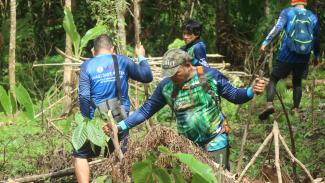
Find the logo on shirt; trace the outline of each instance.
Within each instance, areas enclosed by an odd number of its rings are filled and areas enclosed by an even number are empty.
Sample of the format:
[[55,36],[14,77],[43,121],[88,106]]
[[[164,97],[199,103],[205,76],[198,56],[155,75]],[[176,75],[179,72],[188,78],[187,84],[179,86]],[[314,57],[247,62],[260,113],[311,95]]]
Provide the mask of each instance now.
[[104,69],[102,66],[98,66],[100,67],[97,67],[96,71],[98,72],[96,73],[102,73]]

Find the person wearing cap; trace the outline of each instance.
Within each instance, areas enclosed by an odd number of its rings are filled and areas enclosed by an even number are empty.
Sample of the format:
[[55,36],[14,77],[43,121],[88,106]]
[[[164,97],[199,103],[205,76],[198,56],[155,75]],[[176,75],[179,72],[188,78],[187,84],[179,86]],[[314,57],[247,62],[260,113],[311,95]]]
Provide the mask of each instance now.
[[183,40],[185,41],[186,45],[180,48],[181,49],[187,52],[193,57],[192,64],[192,65],[197,66],[204,66],[208,67],[208,64],[206,54],[206,46],[202,39],[200,38],[202,33],[202,25],[200,22],[193,20],[189,20],[185,22],[186,23],[182,26],[183,36]]
[[[276,24],[263,42],[260,50],[262,54],[265,52],[267,46],[283,29],[285,33],[277,58],[277,59],[273,66],[272,72],[270,77],[270,81],[267,88],[267,103],[266,107],[258,117],[262,120],[267,119],[269,115],[275,112],[275,109],[273,105],[273,101],[275,93],[275,89],[278,81],[287,77],[292,72],[293,96],[293,104],[292,111],[299,112],[300,103],[302,96],[302,79],[306,79],[308,72],[308,64],[312,49],[314,52],[314,57],[313,61],[314,65],[318,64],[320,53],[320,41],[319,37],[320,33],[320,28],[318,19],[313,13],[305,8],[307,4],[307,0],[292,0],[291,3],[292,7],[283,10]],[[300,41],[298,38],[305,39],[309,37],[309,41]]]
[[[236,88],[232,86],[224,75],[215,69],[201,66],[193,66],[191,63],[193,57],[181,49],[171,49],[163,55],[162,72],[164,79],[158,85],[152,95],[143,105],[127,118],[116,125],[118,126],[113,126],[114,130],[122,131],[127,130],[136,126],[152,116],[167,104],[171,107],[172,111],[175,113],[178,133],[186,137],[205,150],[211,153],[215,161],[221,164],[229,170],[229,153],[228,134],[230,129],[227,123],[226,118],[221,110],[220,103],[220,96],[235,104],[242,104],[252,99],[254,94],[263,92],[265,85],[264,80],[259,80],[254,83],[252,87],[244,88]],[[104,126],[105,133],[111,133],[112,129],[108,126]],[[219,160],[222,153],[222,161]]]
[[[94,41],[94,47],[92,50],[94,58],[87,60],[81,65],[80,72],[79,93],[80,111],[83,116],[92,120],[96,108],[100,108],[101,104],[111,101],[118,98],[119,102],[117,107],[123,108],[127,115],[130,110],[130,100],[128,94],[128,82],[129,78],[140,82],[149,83],[154,79],[149,65],[145,57],[145,50],[142,45],[138,45],[135,49],[135,52],[138,57],[139,63],[136,63],[126,56],[114,54],[114,49],[113,40],[108,35],[104,34],[97,37]],[[90,141],[88,141],[79,149],[75,149],[73,153],[74,158],[75,174],[79,183],[89,183],[89,176],[90,172],[87,159],[91,158],[98,157],[101,151],[101,147],[90,143]],[[128,137],[128,130],[119,131],[118,137],[121,144],[121,150],[125,153]],[[109,140],[104,155],[106,156],[114,151],[114,146],[112,140]],[[119,85],[117,81],[117,77],[121,78],[120,79]],[[118,70],[120,74],[116,74],[115,70]]]

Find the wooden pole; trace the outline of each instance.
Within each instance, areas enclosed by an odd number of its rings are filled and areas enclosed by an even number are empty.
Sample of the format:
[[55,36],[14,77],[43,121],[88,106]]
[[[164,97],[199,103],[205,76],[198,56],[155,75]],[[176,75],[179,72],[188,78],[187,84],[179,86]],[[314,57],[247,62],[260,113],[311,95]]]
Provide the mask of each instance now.
[[275,154],[275,163],[277,174],[278,179],[278,183],[282,183],[282,176],[280,164],[280,160],[279,147],[279,132],[278,123],[275,121],[273,125],[273,134],[274,138]]

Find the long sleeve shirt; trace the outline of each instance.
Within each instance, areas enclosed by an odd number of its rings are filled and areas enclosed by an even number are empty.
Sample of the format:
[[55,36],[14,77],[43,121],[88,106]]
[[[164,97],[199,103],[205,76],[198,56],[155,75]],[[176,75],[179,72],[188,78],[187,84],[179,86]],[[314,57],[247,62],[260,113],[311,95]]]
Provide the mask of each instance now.
[[[166,78],[159,83],[152,96],[138,109],[126,119],[118,124],[123,129],[131,128],[139,124],[148,119],[167,104],[172,107],[176,115],[177,128],[179,133],[184,135],[188,138],[196,143],[201,144],[214,138],[220,128],[224,119],[224,117],[219,108],[215,103],[211,95],[204,91],[202,87],[198,87],[194,88],[190,91],[182,91],[178,94],[174,103],[172,101],[171,95],[173,91],[173,83],[170,78]],[[236,88],[230,84],[227,78],[217,70],[211,68],[205,67],[205,72],[208,84],[211,85],[211,89],[218,95],[235,104],[241,104],[247,102],[253,97],[252,88]],[[190,86],[196,85],[199,83],[198,74],[196,73],[191,80],[186,82]],[[214,143],[218,145],[211,146],[210,151],[216,150],[220,148],[220,143]]]
[[262,44],[262,45],[267,46],[283,29],[286,33],[284,36],[280,50],[276,60],[287,63],[306,63],[308,62],[310,58],[310,54],[305,54],[305,55],[292,52],[289,51],[286,44],[287,34],[289,31],[291,29],[296,12],[302,12],[309,11],[308,15],[312,25],[314,41],[314,45],[313,49],[315,57],[318,58],[320,54],[320,27],[319,22],[317,18],[313,13],[308,10],[295,7],[291,7],[291,8],[284,9],[281,13],[276,24],[265,39]]
[[187,52],[193,56],[192,66],[203,66],[208,67],[208,64],[206,54],[206,46],[204,42],[201,40],[199,39],[191,43],[180,48],[181,49]]
[[[80,70],[79,93],[80,111],[83,116],[91,119],[93,117],[96,106],[106,100],[116,98],[118,97],[115,75],[114,63],[113,62],[112,55],[108,55],[99,55],[83,63]],[[139,64],[134,63],[131,59],[125,56],[121,55],[117,55],[117,57],[119,68],[119,72],[121,83],[122,96],[121,97],[121,102],[126,112],[130,112],[130,102],[128,94],[128,79],[130,78],[137,81],[145,83],[149,83],[153,80],[153,76],[149,65],[145,58],[141,56],[139,58]]]

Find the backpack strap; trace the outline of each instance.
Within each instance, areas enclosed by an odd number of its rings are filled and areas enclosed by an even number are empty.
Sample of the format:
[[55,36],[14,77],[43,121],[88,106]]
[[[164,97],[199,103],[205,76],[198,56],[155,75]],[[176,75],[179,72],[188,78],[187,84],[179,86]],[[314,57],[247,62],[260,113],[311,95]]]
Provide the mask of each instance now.
[[219,108],[221,111],[221,101],[220,96],[215,94],[211,89],[210,85],[207,83],[207,79],[205,74],[204,67],[202,66],[198,66],[197,69],[198,74],[200,83],[202,87],[205,91],[205,92],[211,96],[215,103]]
[[122,94],[121,83],[119,71],[119,66],[117,58],[118,57],[114,54],[115,55],[112,55],[114,66],[115,75],[116,83],[118,98],[122,103],[121,99],[122,101]]

